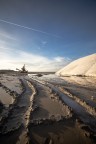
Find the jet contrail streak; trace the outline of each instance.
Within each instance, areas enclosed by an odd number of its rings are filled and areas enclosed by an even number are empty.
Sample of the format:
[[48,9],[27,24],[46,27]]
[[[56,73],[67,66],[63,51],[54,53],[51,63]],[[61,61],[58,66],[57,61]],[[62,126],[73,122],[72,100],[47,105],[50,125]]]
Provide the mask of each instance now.
[[33,28],[22,25],[8,21],[1,19],[0,18],[0,22],[1,22],[12,25],[22,28],[27,29],[32,31],[37,32],[48,35],[55,37],[60,38],[62,39],[63,37],[58,36],[54,34],[48,33],[37,29],[33,29]]

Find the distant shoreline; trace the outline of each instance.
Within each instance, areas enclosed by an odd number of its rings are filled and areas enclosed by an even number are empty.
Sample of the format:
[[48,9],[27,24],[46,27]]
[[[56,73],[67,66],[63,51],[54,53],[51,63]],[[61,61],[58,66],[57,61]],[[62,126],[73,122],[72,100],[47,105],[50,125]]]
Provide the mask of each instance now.
[[[9,73],[7,74],[11,73],[16,74],[14,73],[18,74],[16,73],[20,74],[22,72],[11,70],[0,70],[0,74],[5,74]],[[34,72],[30,71],[26,74],[55,74],[55,72]]]

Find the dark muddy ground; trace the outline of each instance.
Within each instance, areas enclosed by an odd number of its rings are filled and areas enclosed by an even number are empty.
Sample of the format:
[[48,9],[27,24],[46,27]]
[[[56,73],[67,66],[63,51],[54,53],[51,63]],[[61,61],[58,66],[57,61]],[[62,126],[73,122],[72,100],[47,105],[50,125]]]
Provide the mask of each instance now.
[[0,80],[0,143],[3,144],[29,144],[27,143],[34,144],[72,144],[70,143],[79,144],[96,144],[96,84],[96,78],[78,77],[66,77],[62,79],[54,75],[44,75],[40,77],[31,74],[27,76],[15,76],[1,75]]

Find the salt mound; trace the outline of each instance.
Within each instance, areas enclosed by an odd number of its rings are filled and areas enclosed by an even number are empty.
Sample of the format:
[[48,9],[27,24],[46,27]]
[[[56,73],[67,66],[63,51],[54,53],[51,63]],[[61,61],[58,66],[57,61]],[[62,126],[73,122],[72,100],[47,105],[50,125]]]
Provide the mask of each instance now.
[[92,54],[92,55],[87,56],[76,60],[72,62],[57,72],[56,71],[56,75],[63,76],[74,76],[72,75],[81,76],[96,76],[96,54]]

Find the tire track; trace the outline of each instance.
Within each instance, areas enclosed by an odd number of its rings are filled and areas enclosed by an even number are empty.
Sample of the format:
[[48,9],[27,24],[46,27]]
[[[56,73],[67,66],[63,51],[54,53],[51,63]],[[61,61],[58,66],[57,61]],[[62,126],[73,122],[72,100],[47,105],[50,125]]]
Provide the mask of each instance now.
[[94,117],[87,112],[86,112],[85,108],[71,98],[66,95],[60,91],[61,90],[52,84],[48,82],[41,81],[36,79],[33,79],[36,81],[52,89],[64,102],[65,103],[70,107],[71,107],[73,111],[77,116],[78,117],[86,124],[89,125],[91,130],[96,132],[96,117]]
[[35,93],[35,89],[34,88],[31,84],[31,83],[27,81],[22,77],[21,78],[22,84],[24,88],[24,90],[22,94],[22,95],[19,96],[17,101],[13,108],[12,109],[10,115],[7,117],[5,122],[2,127],[1,134],[4,135],[9,134],[19,129],[22,129],[20,130],[21,132],[18,138],[17,143],[17,144],[21,144],[21,143],[25,144],[29,141],[28,132],[28,126],[29,122],[30,114],[32,110],[32,106]]

